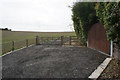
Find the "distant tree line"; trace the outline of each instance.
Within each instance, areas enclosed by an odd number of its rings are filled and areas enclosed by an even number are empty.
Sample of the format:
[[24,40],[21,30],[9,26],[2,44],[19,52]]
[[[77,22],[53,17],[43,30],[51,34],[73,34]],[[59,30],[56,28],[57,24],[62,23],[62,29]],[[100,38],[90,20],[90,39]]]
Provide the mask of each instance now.
[[11,29],[5,28],[0,28],[0,30],[11,31]]

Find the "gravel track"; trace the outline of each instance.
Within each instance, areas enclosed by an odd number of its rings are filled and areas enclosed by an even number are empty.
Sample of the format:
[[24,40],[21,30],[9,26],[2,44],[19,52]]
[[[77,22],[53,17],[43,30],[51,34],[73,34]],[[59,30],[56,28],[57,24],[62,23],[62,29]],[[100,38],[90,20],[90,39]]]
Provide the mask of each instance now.
[[2,57],[2,77],[5,78],[88,78],[88,76],[102,63],[104,59],[108,57],[108,56],[101,54],[101,53],[91,49],[84,47],[71,47],[55,45],[36,45],[38,46],[33,46],[14,52],[13,52],[10,54]]

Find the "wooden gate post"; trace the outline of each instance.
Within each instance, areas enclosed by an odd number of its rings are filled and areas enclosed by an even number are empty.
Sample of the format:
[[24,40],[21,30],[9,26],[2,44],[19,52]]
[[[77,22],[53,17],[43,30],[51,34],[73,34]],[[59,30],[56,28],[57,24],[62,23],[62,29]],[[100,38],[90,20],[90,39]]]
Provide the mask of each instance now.
[[43,43],[42,42],[41,37],[39,37],[39,44]]
[[53,37],[52,35],[52,39],[53,41]]
[[38,43],[39,39],[38,41],[38,36],[36,36],[36,45],[40,44]]
[[63,45],[63,40],[64,36],[61,36],[61,45]]
[[12,51],[14,51],[14,41],[12,41]]
[[49,42],[49,37],[47,37],[47,42]]
[[71,39],[72,37],[70,35],[69,40],[69,45],[71,45]]
[[28,47],[28,38],[26,41],[26,47]]

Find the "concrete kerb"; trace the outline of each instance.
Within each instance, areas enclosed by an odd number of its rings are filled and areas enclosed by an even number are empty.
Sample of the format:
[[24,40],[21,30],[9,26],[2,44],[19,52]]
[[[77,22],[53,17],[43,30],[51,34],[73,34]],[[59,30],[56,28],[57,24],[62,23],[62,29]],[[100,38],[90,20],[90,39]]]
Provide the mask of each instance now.
[[[109,55],[101,51],[99,51],[93,48],[90,48],[91,49],[95,50],[99,52],[102,54],[106,55],[107,56],[111,58],[107,58],[103,61],[103,63],[101,63],[95,71],[88,78],[93,80],[97,80],[98,78],[110,62],[112,60],[112,57]],[[88,47],[89,48],[89,47]]]
[[13,52],[14,52],[24,49],[35,45],[31,45],[27,47],[23,47],[19,49],[17,49],[13,51],[11,51],[1,56],[0,57],[1,57],[11,54]]
[[[102,54],[106,55],[106,56],[111,57],[111,58],[107,58],[103,61],[103,63],[101,63],[98,67],[88,78],[90,79],[95,79],[96,80],[101,74],[103,71],[107,66],[110,62],[112,60],[112,57],[109,55],[101,51],[99,51],[93,48],[90,48],[91,49],[95,50],[96,51],[100,52]],[[66,45],[62,45],[66,47],[74,47],[74,46],[66,46]],[[81,46],[78,46],[78,47],[81,47]],[[89,48],[89,47],[88,48]]]
[[102,62],[104,63],[101,63],[98,67],[88,78],[93,80],[97,80],[101,74],[110,62],[112,59],[113,58],[107,58]]

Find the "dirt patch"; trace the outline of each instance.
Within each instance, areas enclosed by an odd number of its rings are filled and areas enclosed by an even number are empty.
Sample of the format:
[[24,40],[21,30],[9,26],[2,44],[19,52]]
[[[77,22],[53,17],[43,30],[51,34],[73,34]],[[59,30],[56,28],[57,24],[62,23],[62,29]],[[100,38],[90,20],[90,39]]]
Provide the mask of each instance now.
[[115,59],[113,59],[108,65],[107,67],[100,76],[98,80],[101,79],[109,79],[107,78],[116,79],[120,79],[120,61],[119,61]]
[[[81,42],[75,41],[77,42],[74,41],[72,42],[71,43],[71,45],[74,46],[78,46],[85,47],[85,45]],[[70,43],[70,42],[66,42],[66,43],[63,44],[65,45],[70,45]]]

